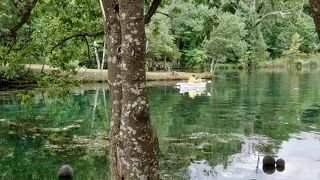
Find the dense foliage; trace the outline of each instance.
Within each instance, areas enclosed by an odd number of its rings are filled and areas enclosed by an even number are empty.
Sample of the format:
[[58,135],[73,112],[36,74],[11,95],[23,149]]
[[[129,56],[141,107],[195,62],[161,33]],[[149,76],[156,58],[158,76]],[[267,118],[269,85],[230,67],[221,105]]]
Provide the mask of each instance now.
[[[309,4],[307,0],[276,1],[268,0],[257,1],[253,0],[188,0],[182,1],[170,0],[164,1],[153,17],[150,23],[146,25],[148,44],[147,66],[148,70],[155,70],[179,68],[209,67],[212,59],[216,59],[221,63],[241,64],[248,68],[256,67],[262,61],[274,61],[278,58],[290,56],[302,56],[306,57],[310,54],[316,54],[320,49]],[[7,73],[1,73],[9,79],[17,78],[21,64],[47,64],[65,70],[74,70],[78,67],[97,68],[97,55],[103,59],[103,22],[99,2],[92,0],[87,1],[81,0],[64,1],[44,0],[23,0],[19,1],[3,0],[0,4],[0,63],[7,66],[0,69],[6,69]],[[36,3],[31,10],[29,16],[25,22],[21,24],[27,7],[31,2]],[[98,42],[97,51],[95,51],[94,42]],[[15,27],[20,27],[13,33],[12,31]]]

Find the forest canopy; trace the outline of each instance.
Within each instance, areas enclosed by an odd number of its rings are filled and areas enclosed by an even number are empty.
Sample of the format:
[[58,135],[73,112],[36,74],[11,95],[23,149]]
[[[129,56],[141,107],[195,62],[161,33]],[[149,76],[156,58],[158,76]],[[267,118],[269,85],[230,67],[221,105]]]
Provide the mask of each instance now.
[[[150,22],[146,24],[147,44],[147,51],[146,67],[148,71],[206,67],[207,70],[214,61],[221,63],[240,65],[245,68],[255,68],[260,66],[262,62],[273,62],[285,57],[307,57],[316,55],[319,51],[319,40],[315,29],[315,22],[312,16],[312,9],[308,0],[283,0],[279,1],[271,0],[186,0],[182,1],[172,0],[164,0],[156,11]],[[73,70],[77,67],[95,68],[102,69],[108,67],[104,60],[106,56],[103,26],[103,20],[99,2],[94,0],[79,0],[65,1],[43,0],[2,0],[0,4],[0,64],[8,66],[4,75],[8,78],[15,78],[18,74],[22,64],[45,64],[64,70]],[[145,12],[149,10],[149,1],[146,1]]]

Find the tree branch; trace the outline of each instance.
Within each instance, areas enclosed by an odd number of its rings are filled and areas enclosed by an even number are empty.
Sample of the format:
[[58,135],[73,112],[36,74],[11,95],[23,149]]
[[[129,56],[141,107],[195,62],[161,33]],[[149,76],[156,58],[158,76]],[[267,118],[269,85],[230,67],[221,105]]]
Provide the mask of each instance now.
[[271,12],[267,14],[262,16],[260,20],[261,21],[265,18],[272,15],[278,15],[283,16],[289,13],[285,13],[281,11],[274,11],[276,12]]
[[258,25],[266,18],[273,15],[279,15],[283,17],[284,15],[289,14],[291,13],[285,13],[281,11],[273,11],[275,12],[271,12],[267,14],[262,16],[258,21],[256,24],[256,27]]
[[16,37],[17,36],[17,32],[28,20],[30,16],[32,10],[35,6],[37,2],[37,0],[27,0],[25,5],[23,9],[22,15],[20,21],[16,24],[10,29],[10,33],[0,32],[0,38],[6,36]]
[[[9,48],[6,53],[7,56],[10,53],[17,41],[17,38],[18,30],[28,21],[32,10],[35,6],[37,2],[37,0],[27,0],[25,5],[23,8],[22,14],[19,22],[12,27],[9,32],[5,33],[7,32],[0,31],[0,38],[7,37],[5,36],[10,37],[12,38],[11,43],[9,46]],[[16,2],[18,1],[13,1]]]
[[100,35],[104,35],[104,31],[100,31],[98,32],[82,32],[72,35],[68,37],[66,37],[58,41],[58,43],[57,43],[51,48],[50,53],[51,54],[54,49],[67,41],[73,38],[80,37],[96,37]]
[[12,43],[10,44],[8,49],[5,54],[8,55],[14,47],[14,45],[15,45],[17,41],[17,37],[15,36],[11,37],[13,38]]
[[151,5],[147,13],[144,18],[145,20],[145,24],[148,24],[151,20],[152,17],[156,11],[158,7],[161,3],[162,0],[153,0]]
[[88,40],[86,36],[83,36],[84,39],[86,43],[87,47],[88,60],[91,61],[90,54],[90,46]]
[[19,6],[19,1],[17,0],[12,0],[13,3],[16,8],[20,7]]
[[23,9],[22,15],[20,21],[21,22],[19,22],[14,26],[10,29],[10,35],[13,36],[17,36],[17,33],[20,28],[28,21],[32,10],[36,5],[38,1],[36,0],[27,0],[27,1]]
[[157,11],[156,13],[161,14],[170,18],[173,19],[174,17],[166,13],[161,12]]

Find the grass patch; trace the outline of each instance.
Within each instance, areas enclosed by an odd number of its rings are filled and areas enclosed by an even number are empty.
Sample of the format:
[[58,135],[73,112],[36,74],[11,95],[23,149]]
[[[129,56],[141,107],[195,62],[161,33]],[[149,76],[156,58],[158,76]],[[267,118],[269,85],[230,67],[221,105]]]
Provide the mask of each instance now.
[[288,56],[284,57],[269,61],[265,61],[258,64],[259,68],[279,68],[296,69],[300,69],[304,68],[315,69],[319,67],[320,67],[320,55],[318,54],[312,54],[308,55],[304,54],[304,56],[298,56],[292,57]]

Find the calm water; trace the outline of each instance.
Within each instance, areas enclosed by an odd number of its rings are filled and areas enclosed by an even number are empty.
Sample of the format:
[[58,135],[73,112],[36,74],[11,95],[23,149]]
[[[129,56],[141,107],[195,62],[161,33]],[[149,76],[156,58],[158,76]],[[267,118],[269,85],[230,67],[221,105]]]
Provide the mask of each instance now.
[[[259,73],[233,72],[223,72],[202,93],[186,93],[180,94],[178,89],[174,87],[175,82],[149,83],[149,93],[151,108],[151,117],[159,138],[161,151],[161,169],[162,179],[260,179],[305,179],[312,180],[320,179],[320,72],[312,71],[272,71]],[[109,179],[108,175],[109,171],[107,155],[109,118],[108,117],[109,103],[108,92],[102,85],[71,90],[70,94],[56,90],[8,91],[0,91],[0,179],[56,179],[58,167],[63,164],[70,164],[74,167],[75,179]],[[266,155],[272,155],[277,158],[283,158],[286,162],[285,170],[280,172],[274,169],[263,169],[262,164],[262,158]],[[30,93],[22,98],[20,94]],[[32,100],[29,104],[28,98]]]

